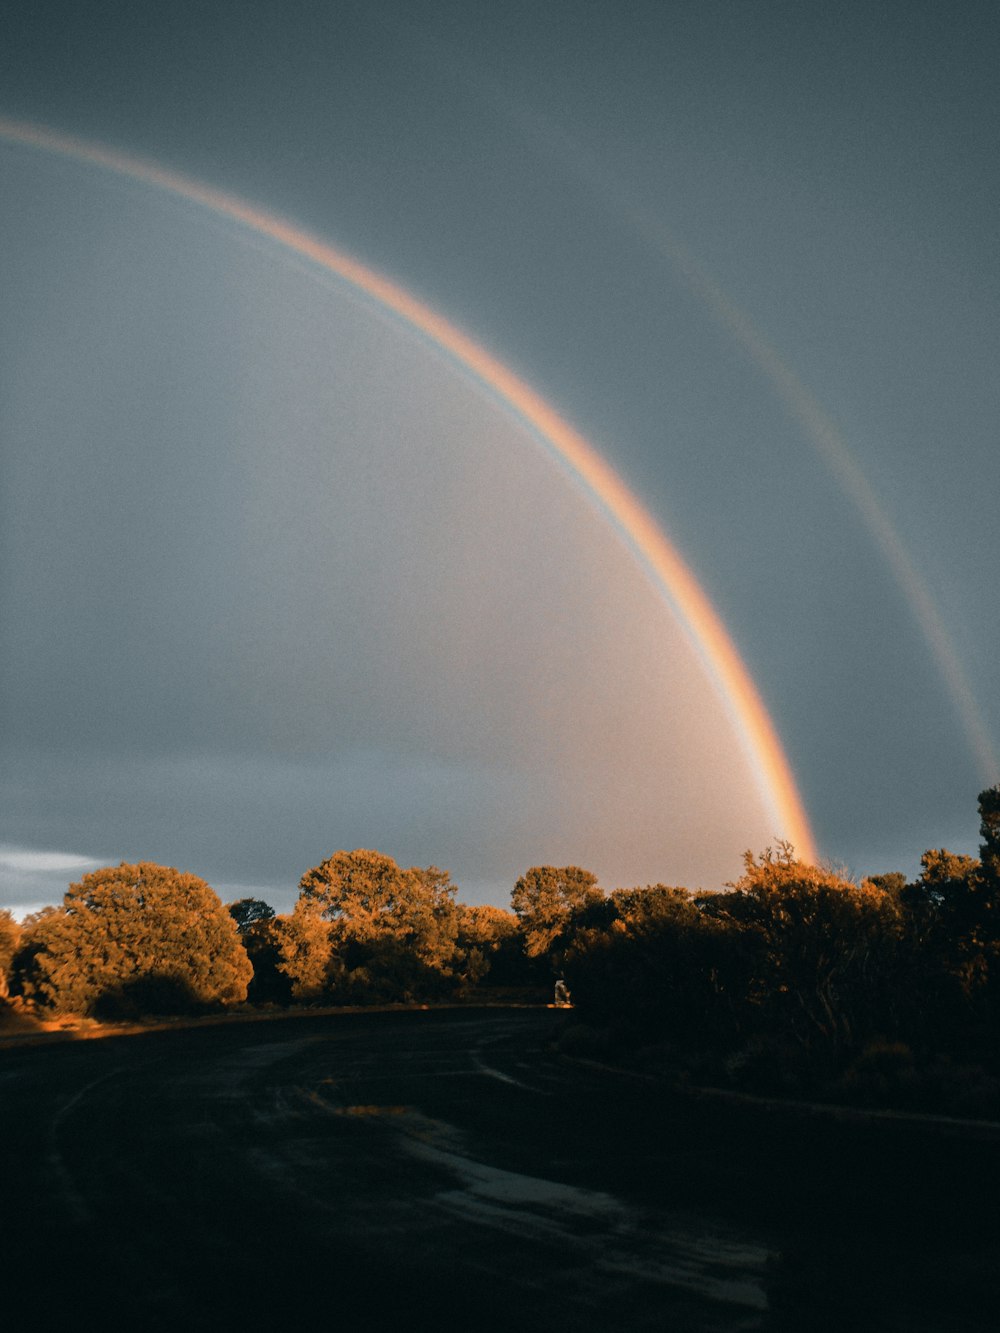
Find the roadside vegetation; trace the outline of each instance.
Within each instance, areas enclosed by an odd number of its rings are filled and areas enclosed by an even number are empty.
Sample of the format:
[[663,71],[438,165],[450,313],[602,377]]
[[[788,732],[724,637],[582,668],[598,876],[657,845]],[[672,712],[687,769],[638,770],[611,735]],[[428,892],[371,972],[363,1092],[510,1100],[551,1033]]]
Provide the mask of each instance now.
[[603,892],[592,873],[577,867],[532,866],[513,886],[510,910],[462,904],[447,871],[403,866],[375,850],[338,851],[302,875],[296,905],[287,915],[252,897],[225,905],[203,879],[151,863],[107,867],[69,886],[63,902],[18,923],[0,910],[0,1006],[12,1013],[110,1020],[213,1012],[237,1007],[406,1004],[498,999],[548,1000],[558,978],[568,983],[575,1009],[561,1041],[566,1052],[631,1065],[675,1080],[753,1093],[1000,1119],[1000,786],[980,794],[980,858],[927,850],[918,879],[886,873],[859,881],[799,860],[788,843],[745,857],[742,875],[720,892],[703,892],[659,884]]

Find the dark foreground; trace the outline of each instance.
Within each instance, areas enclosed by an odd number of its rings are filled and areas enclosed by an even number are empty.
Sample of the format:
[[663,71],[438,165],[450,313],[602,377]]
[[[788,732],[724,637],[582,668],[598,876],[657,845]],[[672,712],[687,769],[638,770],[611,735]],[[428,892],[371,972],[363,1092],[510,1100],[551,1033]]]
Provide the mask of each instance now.
[[900,1123],[841,1126],[819,1118],[681,1099],[643,1083],[561,1062],[550,1047],[567,1015],[555,1011],[453,1010],[289,1019],[0,1051],[0,1191],[4,1203],[0,1302],[5,1328],[65,1327],[159,1329],[387,1329],[632,1330],[992,1330],[998,1326],[1000,1276],[998,1139]]

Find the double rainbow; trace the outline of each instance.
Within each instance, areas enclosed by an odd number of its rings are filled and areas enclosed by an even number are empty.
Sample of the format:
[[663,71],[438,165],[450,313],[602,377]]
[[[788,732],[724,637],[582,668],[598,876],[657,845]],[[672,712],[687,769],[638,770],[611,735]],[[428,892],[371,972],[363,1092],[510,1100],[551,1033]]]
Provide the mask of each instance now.
[[339,278],[428,338],[492,393],[569,471],[595,507],[616,531],[680,622],[721,697],[745,751],[777,835],[790,839],[802,859],[816,859],[815,841],[789,763],[772,722],[749,673],[719,617],[691,571],[656,522],[599,453],[539,395],[468,336],[400,286],[323,241],[232,196],[130,156],[28,124],[0,119],[0,136],[10,142],[69,157],[180,196],[273,241],[327,273]]

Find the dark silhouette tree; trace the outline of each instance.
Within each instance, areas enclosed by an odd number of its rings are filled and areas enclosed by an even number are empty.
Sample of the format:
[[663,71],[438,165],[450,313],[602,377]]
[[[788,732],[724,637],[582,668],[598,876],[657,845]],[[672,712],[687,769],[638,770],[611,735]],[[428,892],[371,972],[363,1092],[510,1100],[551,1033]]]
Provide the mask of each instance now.
[[984,875],[1000,890],[1000,785],[996,785],[981,792],[978,799],[980,818],[980,857]]
[[919,1040],[954,1050],[973,1039],[971,1020],[983,1007],[988,965],[981,928],[981,864],[975,858],[941,849],[930,849],[921,856],[922,873],[917,880],[905,887],[899,898],[912,978],[902,992],[910,1007],[907,1027]]
[[275,911],[269,904],[259,899],[248,897],[229,903],[227,909],[235,922],[240,934],[245,937],[257,923],[273,920],[275,916]]
[[287,1004],[291,998],[291,986],[288,978],[279,968],[281,957],[281,936],[274,909],[262,900],[248,897],[229,904],[227,909],[235,922],[253,969],[253,976],[248,986],[247,999],[253,1004],[268,1003]]
[[253,971],[233,920],[213,890],[199,877],[147,862],[99,869],[68,888],[62,907],[39,915],[26,931],[28,961],[22,983],[25,996],[58,1011],[78,1014],[146,1012],[165,1012],[243,1001]]
[[731,1035],[730,1001],[720,977],[727,976],[725,926],[702,912],[695,897],[688,890],[659,884],[640,888],[614,890],[602,904],[587,910],[572,936],[565,958],[565,970],[577,1007],[586,1018],[604,1022],[626,1020],[638,1038],[689,1044]]
[[906,875],[902,872],[894,871],[868,876],[868,882],[898,900],[906,887],[907,882]]

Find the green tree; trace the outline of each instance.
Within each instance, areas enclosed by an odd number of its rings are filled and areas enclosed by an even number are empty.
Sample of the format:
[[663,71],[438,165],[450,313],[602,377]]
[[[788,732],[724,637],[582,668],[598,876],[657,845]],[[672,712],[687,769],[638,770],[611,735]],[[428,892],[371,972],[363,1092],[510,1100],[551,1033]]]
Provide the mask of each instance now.
[[233,920],[213,890],[196,876],[151,863],[124,864],[97,870],[70,886],[60,908],[38,915],[27,932],[27,963],[22,985],[27,997],[61,1012],[81,1014],[173,1011],[243,1001],[253,971]]
[[575,866],[557,867],[545,865],[530,868],[516,883],[512,892],[511,904],[524,932],[526,952],[530,958],[556,953],[566,944],[573,919],[603,901],[604,896],[593,873]]

